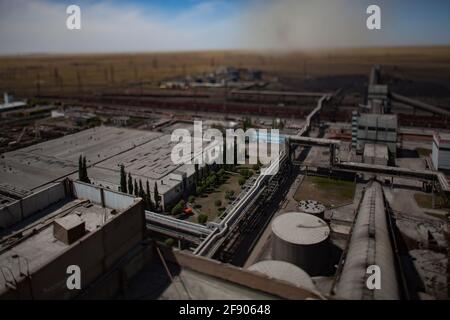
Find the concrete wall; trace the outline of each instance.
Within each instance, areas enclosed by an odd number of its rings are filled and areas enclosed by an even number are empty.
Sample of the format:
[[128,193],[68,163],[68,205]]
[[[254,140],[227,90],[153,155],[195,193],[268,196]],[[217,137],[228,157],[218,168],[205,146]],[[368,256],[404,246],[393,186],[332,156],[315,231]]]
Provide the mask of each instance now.
[[[76,297],[81,292],[77,290],[68,290],[66,285],[67,277],[67,266],[76,265],[81,268],[81,281],[82,289],[88,288],[91,283],[110,271],[128,252],[140,244],[144,237],[145,223],[143,203],[141,199],[109,221],[94,232],[89,233],[70,246],[55,258],[39,269],[32,273],[31,278],[27,278],[20,282],[17,289],[8,291],[0,298],[23,299],[68,299]],[[98,199],[96,192],[101,192],[100,188],[76,182],[73,190],[78,190],[79,194],[85,195],[85,199],[90,198]],[[118,198],[121,194],[114,195],[112,191],[105,197],[119,206],[127,202],[127,198],[137,199],[125,195],[123,200]],[[89,190],[93,191],[90,197]]]
[[269,277],[224,263],[180,251],[173,251],[167,249],[162,251],[165,259],[176,263],[183,267],[218,278],[223,280],[264,292],[283,298],[296,300],[305,299],[321,299],[323,298],[307,289],[300,288],[286,282],[280,280],[272,279],[269,282]]
[[105,207],[118,210],[123,210],[130,207],[135,203],[137,198],[133,196],[127,194],[114,191],[89,184],[77,181],[72,183],[73,187],[73,193],[76,198],[89,200],[92,202]]
[[7,228],[38,212],[59,201],[66,197],[65,186],[65,182],[59,182],[39,192],[26,197],[11,204],[1,209],[0,210],[0,228]]
[[432,159],[433,165],[436,170],[443,169],[450,170],[450,145],[448,144],[443,144],[438,141],[437,141],[436,137],[434,137],[432,147]]

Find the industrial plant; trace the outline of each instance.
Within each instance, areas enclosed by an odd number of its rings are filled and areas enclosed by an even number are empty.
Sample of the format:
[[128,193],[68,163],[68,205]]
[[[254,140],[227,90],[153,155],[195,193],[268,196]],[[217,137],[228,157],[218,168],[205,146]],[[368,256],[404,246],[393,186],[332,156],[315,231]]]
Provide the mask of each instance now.
[[[70,94],[46,93],[41,86],[38,93],[15,100],[6,92],[1,106],[0,207],[0,299],[248,299],[395,300],[449,299],[450,286],[449,242],[450,150],[449,111],[444,98],[424,101],[398,94],[398,83],[391,84],[392,69],[373,64],[361,91],[337,87],[332,90],[294,90],[284,86],[283,81],[260,70],[222,67],[210,73],[167,79],[152,89],[127,90],[115,93],[105,89],[100,95],[81,92]],[[194,123],[201,122],[203,130],[278,129],[280,138],[265,140],[279,146],[275,159],[267,164],[249,163],[248,152],[258,149],[259,136],[245,139],[245,161],[175,164],[171,158],[175,143],[171,135],[177,129],[194,130]],[[68,266],[77,266],[81,273],[81,282],[76,290],[67,286]],[[210,152],[209,140],[200,139],[201,158]],[[222,148],[222,156],[232,151]]]

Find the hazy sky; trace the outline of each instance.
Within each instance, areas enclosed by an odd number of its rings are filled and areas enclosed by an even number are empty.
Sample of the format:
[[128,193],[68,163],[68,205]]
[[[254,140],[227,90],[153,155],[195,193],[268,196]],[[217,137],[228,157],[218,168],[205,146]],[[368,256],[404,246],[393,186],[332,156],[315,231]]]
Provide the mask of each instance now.
[[[87,0],[76,1],[38,0],[0,0],[0,54],[36,53],[123,52],[224,49],[251,49],[296,50],[315,48],[408,45],[429,45],[450,44],[450,0],[240,0],[134,0],[128,1],[106,0],[97,1]],[[382,10],[382,31],[370,31],[366,29],[366,9],[369,4],[379,4]],[[82,30],[71,31],[66,28],[66,7],[70,4],[80,5],[82,14]]]

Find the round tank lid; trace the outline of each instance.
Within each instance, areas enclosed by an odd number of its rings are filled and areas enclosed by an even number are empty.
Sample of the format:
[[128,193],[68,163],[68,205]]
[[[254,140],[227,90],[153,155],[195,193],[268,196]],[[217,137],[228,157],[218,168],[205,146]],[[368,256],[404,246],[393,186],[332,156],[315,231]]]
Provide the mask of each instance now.
[[300,202],[299,200],[298,206],[299,210],[306,213],[315,213],[315,214],[324,212],[325,210],[325,206],[322,204],[314,200],[301,200]]
[[272,230],[275,235],[285,241],[295,244],[301,244],[305,245],[319,243],[328,238],[330,230],[325,221],[315,216],[309,214],[297,212],[289,212],[291,213],[286,213],[279,216],[272,222]]
[[293,264],[287,262],[275,260],[265,260],[257,263],[249,267],[248,270],[258,272],[266,275],[269,277],[287,282],[297,286],[312,290],[317,290],[310,276],[302,269]]

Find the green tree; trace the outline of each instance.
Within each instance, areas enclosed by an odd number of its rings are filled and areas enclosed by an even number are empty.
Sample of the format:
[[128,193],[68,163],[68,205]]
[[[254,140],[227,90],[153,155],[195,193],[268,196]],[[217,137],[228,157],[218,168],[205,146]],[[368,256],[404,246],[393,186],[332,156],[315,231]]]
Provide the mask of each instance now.
[[200,177],[199,176],[199,164],[197,163],[194,164],[195,171],[194,180],[195,180],[195,184],[197,185],[199,181]]
[[223,166],[224,167],[226,168],[227,166],[226,156],[227,152],[227,142],[225,137],[222,149],[222,153],[223,159],[222,158]]
[[79,175],[80,181],[87,183],[91,183],[91,182],[88,176],[87,169],[86,157],[82,157],[81,166],[80,170],[78,171],[80,172]]
[[181,203],[179,203],[173,207],[171,211],[171,214],[174,215],[174,216],[182,213],[184,208]]
[[157,184],[155,181],[154,190],[154,196],[155,208],[158,209],[159,209],[160,205],[160,198],[158,190]]
[[203,224],[205,224],[208,220],[208,216],[205,214],[199,214],[197,219],[198,221],[198,223]]
[[168,238],[164,241],[165,245],[166,245],[170,247],[173,247],[175,245],[176,241],[172,238]]
[[121,163],[120,170],[120,191],[124,193],[127,193],[127,179],[124,165],[122,164]]
[[225,193],[225,199],[229,200],[234,196],[235,192],[232,190],[227,190]]
[[133,181],[130,173],[128,173],[128,193],[131,195],[133,195]]
[[215,205],[218,207],[220,207],[222,205],[222,201],[218,199],[218,200],[215,201]]
[[189,203],[194,203],[195,202],[195,198],[192,194],[191,197],[190,195],[188,199]]
[[78,179],[81,181],[83,181],[83,162],[81,154],[79,157],[78,168]]
[[145,199],[145,193],[143,187],[142,181],[143,180],[139,179],[139,190],[138,194],[140,198],[141,197],[144,201]]
[[244,185],[246,181],[245,177],[240,177],[238,181],[238,182],[240,186]]
[[147,179],[146,184],[146,201],[147,209],[149,210],[153,210],[153,202],[152,204],[150,189],[149,185],[149,181]]
[[139,188],[136,178],[134,181],[134,194],[136,197],[139,196]]

